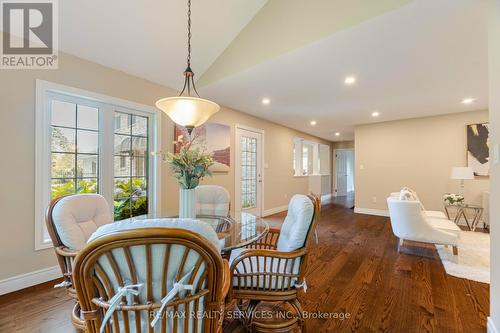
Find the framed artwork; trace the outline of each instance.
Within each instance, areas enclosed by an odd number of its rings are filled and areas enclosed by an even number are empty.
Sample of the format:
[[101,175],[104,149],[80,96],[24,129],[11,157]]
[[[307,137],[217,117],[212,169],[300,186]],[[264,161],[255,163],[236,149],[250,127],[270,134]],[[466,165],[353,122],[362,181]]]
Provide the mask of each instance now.
[[[217,123],[205,123],[205,124],[194,129],[191,135],[196,137],[193,146],[196,147],[204,147],[208,152],[213,154],[215,164],[209,170],[215,173],[228,173],[230,170],[230,126]],[[185,137],[189,137],[187,130],[183,127],[175,124],[175,141],[181,134]],[[176,146],[175,153],[178,152]]]
[[467,125],[467,166],[472,168],[475,176],[484,177],[488,177],[489,175],[489,123],[483,123],[479,124],[473,124]]

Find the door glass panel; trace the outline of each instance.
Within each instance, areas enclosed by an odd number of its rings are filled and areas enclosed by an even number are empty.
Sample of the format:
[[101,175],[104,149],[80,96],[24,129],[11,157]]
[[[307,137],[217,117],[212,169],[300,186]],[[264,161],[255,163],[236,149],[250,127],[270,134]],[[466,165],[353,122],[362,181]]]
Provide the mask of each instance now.
[[257,207],[257,184],[258,180],[257,173],[257,139],[255,138],[241,136],[241,168],[242,172],[241,187],[241,207],[244,209],[248,209]]

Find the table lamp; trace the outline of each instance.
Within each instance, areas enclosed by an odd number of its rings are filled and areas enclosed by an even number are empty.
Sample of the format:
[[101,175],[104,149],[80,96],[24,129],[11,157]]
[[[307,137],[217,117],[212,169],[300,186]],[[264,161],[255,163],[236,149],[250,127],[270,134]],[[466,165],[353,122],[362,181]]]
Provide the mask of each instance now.
[[464,195],[465,182],[463,181],[467,180],[474,179],[474,173],[472,168],[470,167],[453,167],[452,170],[450,179],[460,180],[460,193],[458,194]]

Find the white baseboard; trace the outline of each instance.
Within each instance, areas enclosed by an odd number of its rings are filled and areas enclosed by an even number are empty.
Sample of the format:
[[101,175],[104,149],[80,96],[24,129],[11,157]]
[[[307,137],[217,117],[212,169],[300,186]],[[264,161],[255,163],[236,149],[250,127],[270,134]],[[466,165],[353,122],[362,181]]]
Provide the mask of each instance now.
[[286,205],[282,206],[281,206],[266,210],[264,210],[263,215],[263,217],[269,216],[275,214],[286,211],[288,210],[288,206]]
[[59,266],[50,267],[36,271],[0,280],[0,295],[2,295],[19,290],[39,284],[56,279],[62,277],[61,270]]
[[360,214],[372,215],[379,216],[389,217],[389,213],[388,210],[374,209],[367,208],[363,208],[355,207],[354,212]]
[[325,194],[321,196],[321,203],[327,202],[327,201],[331,200],[332,196],[332,194]]
[[500,333],[497,329],[491,318],[492,317],[488,317],[487,322],[487,333]]

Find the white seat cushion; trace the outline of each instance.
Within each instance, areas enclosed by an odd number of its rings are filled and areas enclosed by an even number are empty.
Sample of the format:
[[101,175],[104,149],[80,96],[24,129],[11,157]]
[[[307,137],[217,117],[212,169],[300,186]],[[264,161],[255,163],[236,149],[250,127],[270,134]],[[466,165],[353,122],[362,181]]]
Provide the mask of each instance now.
[[196,211],[197,215],[208,215],[227,216],[229,215],[230,197],[229,192],[224,188],[220,186],[214,185],[203,185],[196,188]]
[[214,229],[208,224],[199,220],[189,219],[164,218],[162,219],[146,219],[133,221],[131,220],[120,221],[100,227],[97,231],[92,234],[88,241],[89,242],[100,237],[116,232],[144,228],[175,228],[187,230],[196,233],[210,241],[220,252],[220,242]]
[[425,211],[426,216],[430,218],[435,218],[444,219],[448,220],[448,219],[445,213],[441,211]]
[[311,200],[306,195],[294,195],[289,203],[287,215],[281,229],[277,244],[278,251],[288,252],[296,250],[305,246],[305,242],[311,225],[314,213],[314,206]]
[[461,231],[461,230],[455,223],[451,221],[446,219],[436,218],[427,218],[428,223],[434,227],[441,230],[453,233],[459,236]]
[[80,250],[86,243],[88,239],[99,227],[113,222],[110,209],[105,198],[98,194],[78,194],[65,197],[59,200],[52,211],[52,219],[61,242],[67,247],[73,250]]

